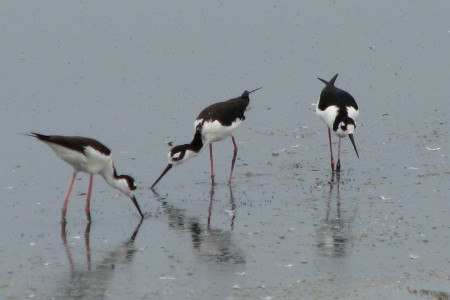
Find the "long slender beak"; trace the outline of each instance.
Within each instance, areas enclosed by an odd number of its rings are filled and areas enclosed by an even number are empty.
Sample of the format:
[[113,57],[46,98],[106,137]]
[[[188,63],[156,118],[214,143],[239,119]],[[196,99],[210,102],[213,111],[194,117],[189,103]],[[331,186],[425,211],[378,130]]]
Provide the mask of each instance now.
[[247,93],[251,94],[251,93],[256,91],[260,89],[262,89],[262,87],[260,87],[258,88],[253,90]]
[[131,198],[131,199],[138,211],[142,219],[144,218],[144,216],[136,199],[134,195]]
[[154,187],[161,179],[173,166],[173,164],[168,164],[164,171],[162,173],[158,178],[153,184],[151,187],[152,190]]
[[355,143],[353,136],[353,134],[350,134],[348,135],[351,141],[351,143],[352,143],[356,153],[356,154],[359,159],[359,156]]

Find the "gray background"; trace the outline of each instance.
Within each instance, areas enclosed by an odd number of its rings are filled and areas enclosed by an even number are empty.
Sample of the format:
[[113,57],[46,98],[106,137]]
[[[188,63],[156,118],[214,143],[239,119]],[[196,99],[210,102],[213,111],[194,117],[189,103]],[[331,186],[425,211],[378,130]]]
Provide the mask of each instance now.
[[[0,297],[4,299],[130,298],[135,299],[374,299],[449,298],[449,237],[449,105],[450,2],[446,1],[210,1],[100,2],[4,1],[0,5],[0,94],[1,172],[0,205]],[[147,215],[133,243],[125,245],[140,221],[130,201],[96,175],[89,244],[86,248],[84,204],[88,175],[79,175],[69,207],[66,248],[61,237],[60,210],[72,169],[56,157],[46,145],[20,134],[32,131],[51,134],[80,135],[97,138],[112,149],[118,173],[133,175],[139,184],[137,198]],[[261,85],[263,89],[252,94],[246,121],[236,133],[240,150],[231,188],[226,183],[232,152],[231,140],[215,143],[217,185],[210,208],[209,156],[206,151],[188,163],[173,169],[157,186],[157,195],[148,189],[166,165],[167,142],[184,143],[191,141],[195,116],[208,104],[235,97]],[[326,128],[313,111],[323,85],[316,77],[328,79],[338,72],[337,86],[350,91],[361,107],[355,137],[361,159],[357,159],[347,138],[343,143],[341,178],[331,178]]]

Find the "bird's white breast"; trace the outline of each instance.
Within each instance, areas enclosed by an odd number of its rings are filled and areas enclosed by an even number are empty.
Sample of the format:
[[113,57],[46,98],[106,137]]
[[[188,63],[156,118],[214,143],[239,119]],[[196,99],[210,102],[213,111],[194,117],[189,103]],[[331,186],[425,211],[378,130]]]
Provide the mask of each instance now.
[[328,107],[324,110],[323,111],[318,108],[318,105],[316,108],[316,113],[330,129],[332,129],[334,121],[338,114],[338,107],[333,105]]
[[[328,107],[324,110],[323,111],[319,109],[317,104],[316,109],[316,113],[324,122],[331,130],[333,127],[334,122],[337,116],[339,111],[338,107],[333,105]],[[353,119],[357,118],[359,114],[359,110],[357,110],[353,107],[352,106],[348,106],[346,107],[348,115],[348,116]]]

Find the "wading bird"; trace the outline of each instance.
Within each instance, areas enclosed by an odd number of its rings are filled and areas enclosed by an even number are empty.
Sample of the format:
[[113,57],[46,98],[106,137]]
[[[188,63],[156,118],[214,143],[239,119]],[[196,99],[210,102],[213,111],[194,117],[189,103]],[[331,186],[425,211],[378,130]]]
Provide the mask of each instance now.
[[168,154],[168,159],[169,163],[166,168],[151,187],[152,189],[169,170],[174,166],[184,162],[198,154],[204,145],[209,144],[211,168],[211,176],[212,184],[214,184],[215,173],[213,161],[213,156],[212,143],[225,139],[230,136],[232,140],[234,148],[229,178],[229,182],[231,182],[235,162],[238,150],[233,132],[245,119],[244,113],[249,103],[249,94],[261,88],[250,91],[246,91],[239,97],[225,101],[216,103],[209,106],[202,110],[196,119],[194,124],[195,128],[195,134],[191,143],[176,146],[171,149]]
[[316,109],[316,114],[324,121],[328,128],[328,134],[331,158],[331,167],[334,172],[334,162],[331,138],[331,130],[339,137],[338,146],[338,159],[336,167],[336,171],[340,170],[341,138],[348,136],[352,143],[358,158],[360,158],[354,141],[353,134],[356,127],[354,119],[359,115],[358,105],[352,96],[347,92],[334,86],[338,73],[328,82],[320,78],[317,78],[326,85],[322,90]]
[[133,193],[137,186],[133,178],[127,175],[117,175],[113,163],[110,149],[96,140],[84,137],[74,136],[45,135],[32,132],[26,135],[34,137],[48,145],[56,154],[60,158],[72,166],[74,170],[67,193],[62,208],[62,221],[64,224],[66,217],[67,207],[71,194],[72,189],[78,172],[84,172],[90,174],[90,178],[85,209],[88,222],[91,222],[90,208],[90,204],[93,182],[93,178],[95,174],[101,175],[109,185],[117,189],[132,200],[142,219],[144,216]]

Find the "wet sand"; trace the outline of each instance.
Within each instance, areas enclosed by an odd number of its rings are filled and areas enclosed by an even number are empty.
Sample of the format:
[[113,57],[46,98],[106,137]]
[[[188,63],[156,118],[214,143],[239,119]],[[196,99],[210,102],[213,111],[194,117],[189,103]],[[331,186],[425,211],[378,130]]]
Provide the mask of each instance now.
[[[64,5],[5,3],[0,6],[5,49],[1,66],[1,165],[0,256],[0,299],[11,299],[283,299],[449,299],[449,157],[448,55],[450,47],[449,3],[443,2],[430,5],[419,1],[399,3],[330,2],[302,4],[294,2],[171,4],[166,3],[109,5],[69,3]],[[112,149],[118,173],[131,174],[138,182],[137,198],[147,218],[141,223],[132,203],[97,176],[94,181],[91,226],[87,226],[84,210],[88,179],[85,173],[76,181],[65,228],[60,225],[60,209],[73,170],[55,156],[47,146],[21,134],[31,131],[53,134],[82,135],[97,138]],[[152,192],[149,187],[167,164],[168,141],[178,145],[192,140],[194,119],[205,106],[262,86],[261,90],[252,94],[245,122],[236,132],[239,151],[232,184],[227,184],[233,146],[230,139],[214,144],[217,185],[210,187],[208,151],[169,172]],[[357,159],[349,140],[343,140],[342,171],[334,176],[329,168],[327,129],[313,110],[323,85],[316,77],[329,78],[339,72],[336,85],[352,93],[361,109],[354,138],[361,158]]]

